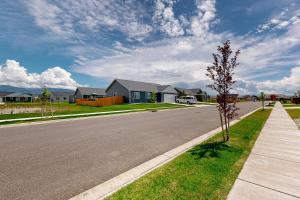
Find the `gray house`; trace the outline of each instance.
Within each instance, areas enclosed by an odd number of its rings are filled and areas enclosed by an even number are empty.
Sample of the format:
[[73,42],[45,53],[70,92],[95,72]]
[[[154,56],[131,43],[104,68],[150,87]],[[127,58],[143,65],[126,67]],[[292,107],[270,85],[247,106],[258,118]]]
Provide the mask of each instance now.
[[168,85],[163,85],[152,83],[143,82],[127,80],[119,79],[115,79],[108,87],[106,90],[107,95],[110,96],[123,96],[126,103],[147,103],[150,101],[151,93],[155,92],[157,96],[157,101],[160,102],[172,103],[175,102],[175,97],[176,99],[177,92],[172,86]]
[[16,92],[15,93],[11,93],[5,96],[4,99],[5,102],[32,102],[33,100],[32,96],[33,95],[24,93]]
[[0,103],[1,105],[4,101],[5,103],[5,97],[13,92],[0,92]]
[[200,88],[187,89],[181,88],[176,87],[175,89],[178,93],[178,97],[179,96],[191,95],[196,97],[198,101],[206,101],[209,97],[209,95],[204,91]]
[[72,102],[72,97],[73,99],[74,92],[70,91],[72,92],[51,92],[51,94],[50,98],[52,102]]
[[105,89],[99,88],[82,87],[78,87],[75,92],[74,96],[75,100],[78,99],[89,99],[102,98],[106,96],[106,94]]

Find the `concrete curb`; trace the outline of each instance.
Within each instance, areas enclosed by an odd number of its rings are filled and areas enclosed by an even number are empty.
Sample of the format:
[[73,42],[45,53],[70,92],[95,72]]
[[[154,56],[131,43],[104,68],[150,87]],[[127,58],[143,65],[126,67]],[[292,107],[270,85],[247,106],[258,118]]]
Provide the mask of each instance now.
[[[221,127],[219,127],[186,143],[175,148],[148,161],[125,172],[111,179],[92,188],[73,197],[68,200],[96,200],[103,199],[109,196],[123,187],[129,184],[150,172],[159,167],[169,162],[178,156],[187,151],[193,147],[215,135],[221,131]],[[248,113],[237,119],[231,122],[231,126],[260,109],[259,107],[253,111]]]

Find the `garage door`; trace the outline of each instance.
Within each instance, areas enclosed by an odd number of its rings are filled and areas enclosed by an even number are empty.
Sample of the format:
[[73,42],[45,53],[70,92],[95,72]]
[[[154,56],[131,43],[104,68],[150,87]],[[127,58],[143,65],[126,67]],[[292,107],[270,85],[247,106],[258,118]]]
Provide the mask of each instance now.
[[167,103],[174,103],[175,101],[175,95],[173,94],[164,94],[164,102]]

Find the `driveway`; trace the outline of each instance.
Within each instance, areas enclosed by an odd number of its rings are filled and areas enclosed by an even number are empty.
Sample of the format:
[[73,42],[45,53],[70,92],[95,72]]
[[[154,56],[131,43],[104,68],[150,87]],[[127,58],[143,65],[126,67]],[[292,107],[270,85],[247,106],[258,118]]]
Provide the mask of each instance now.
[[[67,199],[80,193],[159,155],[209,131],[220,126],[217,112],[215,106],[206,106],[208,107],[186,108],[152,112],[137,113],[126,115],[110,116],[72,121],[4,128],[0,128],[0,199]],[[261,103],[239,103],[241,116],[259,107]]]

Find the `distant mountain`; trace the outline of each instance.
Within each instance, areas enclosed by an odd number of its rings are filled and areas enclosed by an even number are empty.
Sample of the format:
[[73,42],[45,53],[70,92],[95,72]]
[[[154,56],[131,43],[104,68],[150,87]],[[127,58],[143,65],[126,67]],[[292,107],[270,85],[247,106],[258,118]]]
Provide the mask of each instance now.
[[[0,85],[0,92],[16,92],[25,93],[36,94],[40,94],[42,92],[42,88],[24,88],[16,87],[8,85]],[[47,88],[51,91],[54,92],[72,92],[73,90],[57,88]]]

